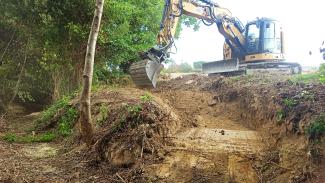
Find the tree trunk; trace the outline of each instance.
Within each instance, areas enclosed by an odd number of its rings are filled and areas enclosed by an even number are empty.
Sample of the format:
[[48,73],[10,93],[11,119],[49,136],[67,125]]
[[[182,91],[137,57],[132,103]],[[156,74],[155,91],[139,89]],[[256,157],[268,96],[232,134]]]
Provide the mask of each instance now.
[[14,32],[10,40],[5,48],[5,49],[0,59],[0,65],[2,65],[3,59],[10,45],[14,38],[15,32]]
[[83,88],[80,99],[80,118],[79,118],[81,134],[83,141],[89,145],[93,144],[93,128],[91,120],[91,105],[90,103],[91,91],[93,72],[95,52],[98,35],[100,27],[101,19],[103,10],[104,0],[96,0],[96,4],[94,16],[91,29],[88,41],[87,50],[85,58],[85,64],[83,74]]
[[8,107],[12,104],[16,97],[19,91],[19,87],[20,87],[21,80],[24,74],[26,62],[27,60],[27,54],[28,50],[29,40],[28,43],[27,43],[25,52],[24,61],[19,75],[18,78],[16,85],[14,89],[14,91],[13,95],[10,100],[7,106]]

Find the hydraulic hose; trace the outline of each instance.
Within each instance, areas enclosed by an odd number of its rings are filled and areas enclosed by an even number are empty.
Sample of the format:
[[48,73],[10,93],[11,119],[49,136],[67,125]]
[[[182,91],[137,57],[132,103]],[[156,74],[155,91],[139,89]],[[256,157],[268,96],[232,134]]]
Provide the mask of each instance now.
[[214,24],[214,22],[206,22],[203,18],[202,20],[203,24],[207,26],[210,26]]
[[161,31],[164,27],[164,23],[166,19],[168,11],[169,5],[170,7],[170,0],[165,0],[165,4],[162,18],[160,26]]

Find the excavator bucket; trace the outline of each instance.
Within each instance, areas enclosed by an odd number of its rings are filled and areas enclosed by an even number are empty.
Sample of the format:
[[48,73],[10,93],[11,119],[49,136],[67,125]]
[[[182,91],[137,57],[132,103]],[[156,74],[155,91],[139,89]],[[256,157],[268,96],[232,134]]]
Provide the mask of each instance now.
[[202,67],[203,71],[203,73],[208,74],[228,73],[235,72],[239,71],[239,61],[236,59],[229,59],[231,60],[226,60],[216,61],[212,62],[204,63]]
[[160,73],[163,68],[163,66],[161,63],[154,61],[148,60],[150,59],[146,59],[139,62],[133,63],[130,68],[130,74],[133,81],[137,86],[142,87],[152,87],[156,88],[157,80]]

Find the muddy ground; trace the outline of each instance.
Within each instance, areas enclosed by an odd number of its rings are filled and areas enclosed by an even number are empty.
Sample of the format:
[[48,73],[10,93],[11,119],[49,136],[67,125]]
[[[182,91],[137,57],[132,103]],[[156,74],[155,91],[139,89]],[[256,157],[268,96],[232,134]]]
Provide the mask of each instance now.
[[[286,75],[259,74],[226,78],[220,76],[208,77],[200,75],[181,76],[171,79],[167,76],[159,82],[158,89],[137,89],[131,86],[118,88],[103,88],[92,95],[92,110],[95,129],[95,143],[91,148],[82,144],[78,135],[78,125],[76,125],[74,135],[68,138],[60,139],[50,143],[19,144],[0,141],[0,182],[214,182],[320,182],[324,182],[324,141],[312,139],[305,130],[316,117],[325,111],[325,85],[292,82]],[[13,117],[2,122],[2,134],[12,131],[16,133],[25,133],[39,115],[34,113],[18,118]],[[75,99],[71,105],[77,105]]]

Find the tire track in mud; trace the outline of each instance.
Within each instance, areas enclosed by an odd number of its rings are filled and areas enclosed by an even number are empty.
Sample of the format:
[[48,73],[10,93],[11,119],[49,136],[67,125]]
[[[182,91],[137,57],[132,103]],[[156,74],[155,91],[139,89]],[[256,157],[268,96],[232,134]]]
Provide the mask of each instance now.
[[210,92],[194,91],[164,91],[156,94],[163,101],[169,105],[180,120],[180,128],[170,138],[173,145],[166,148],[170,151],[165,157],[162,163],[151,165],[148,169],[149,174],[154,176],[154,181],[159,182],[254,182],[258,182],[258,177],[251,165],[252,164],[251,157],[256,156],[261,152],[263,146],[259,133],[246,128],[238,120],[234,120],[234,115],[224,110],[223,105],[212,101],[213,96]]

